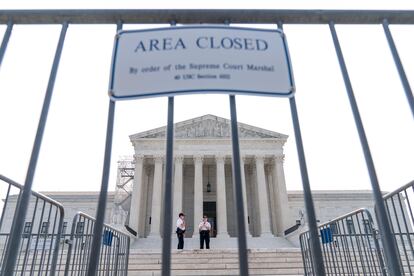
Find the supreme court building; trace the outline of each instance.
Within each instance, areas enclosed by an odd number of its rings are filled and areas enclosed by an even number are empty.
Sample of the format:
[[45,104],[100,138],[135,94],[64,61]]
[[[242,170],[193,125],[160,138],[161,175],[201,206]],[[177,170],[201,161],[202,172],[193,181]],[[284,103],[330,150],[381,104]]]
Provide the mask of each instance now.
[[[219,237],[235,237],[235,215],[232,176],[232,156],[230,135],[231,131],[229,120],[211,115],[196,118],[175,124],[173,195],[174,201],[173,213],[175,220],[180,212],[186,213],[187,237],[198,234],[198,230],[194,231],[194,225],[198,225],[203,215],[207,214],[213,223],[213,233]],[[248,225],[246,232],[253,236],[280,236],[289,225],[287,218],[288,199],[283,168],[283,146],[287,139],[286,135],[239,123],[240,146],[242,157],[242,181],[244,193],[244,203]],[[130,136],[135,152],[134,157],[135,167],[128,226],[137,233],[138,237],[161,237],[162,213],[164,156],[165,152],[165,127],[135,134]]]
[[[204,213],[208,216],[213,228],[212,237],[232,240],[236,235],[236,215],[232,177],[232,160],[230,120],[211,115],[206,115],[175,124],[173,183],[173,213],[174,221],[167,223],[172,223],[175,232],[175,221],[180,212],[185,213],[187,227],[186,238],[198,237],[198,225]],[[297,246],[298,235],[306,226],[304,205],[302,192],[298,191],[287,192],[283,166],[284,158],[283,146],[287,141],[287,135],[240,123],[239,130],[242,171],[242,182],[247,225],[246,233],[250,240],[278,240],[280,246]],[[116,207],[111,212],[119,214],[120,209],[124,211],[124,217],[119,224],[123,224],[138,240],[161,239],[163,220],[163,183],[165,160],[165,143],[166,127],[162,127],[131,135],[130,139],[134,149],[133,159],[119,161],[117,190],[114,197]],[[316,211],[321,222],[328,220],[360,207],[372,208],[371,192],[367,191],[320,191],[314,193]]]

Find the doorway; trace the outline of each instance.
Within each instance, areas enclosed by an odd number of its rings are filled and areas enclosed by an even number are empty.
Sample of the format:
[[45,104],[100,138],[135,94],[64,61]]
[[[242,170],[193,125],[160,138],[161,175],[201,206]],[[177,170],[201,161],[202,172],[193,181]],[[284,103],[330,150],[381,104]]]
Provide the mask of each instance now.
[[208,219],[208,221],[211,225],[211,231],[210,236],[212,237],[216,237],[217,231],[217,227],[216,220],[217,222],[216,215],[216,202],[203,202],[203,215],[207,215]]

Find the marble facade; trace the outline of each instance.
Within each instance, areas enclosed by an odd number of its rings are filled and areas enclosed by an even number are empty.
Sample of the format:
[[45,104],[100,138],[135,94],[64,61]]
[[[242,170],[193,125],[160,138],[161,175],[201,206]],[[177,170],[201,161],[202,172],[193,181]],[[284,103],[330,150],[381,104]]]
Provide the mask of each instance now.
[[[215,232],[218,237],[235,237],[236,231],[232,176],[230,128],[230,121],[213,115],[207,115],[175,124],[173,196],[174,200],[173,214],[175,219],[179,212],[185,212],[188,227],[187,238],[199,233],[193,228],[201,219],[204,213],[209,213],[214,224]],[[283,232],[290,226],[288,222],[288,198],[283,170],[283,146],[287,139],[286,135],[239,123],[239,127],[243,172],[242,181],[244,193],[244,203],[248,225],[247,234],[254,237],[271,236],[283,236]],[[129,136],[135,150],[134,159],[135,165],[128,224],[129,228],[136,232],[138,237],[161,237],[162,221],[162,192],[165,146],[165,127],[163,127]]]

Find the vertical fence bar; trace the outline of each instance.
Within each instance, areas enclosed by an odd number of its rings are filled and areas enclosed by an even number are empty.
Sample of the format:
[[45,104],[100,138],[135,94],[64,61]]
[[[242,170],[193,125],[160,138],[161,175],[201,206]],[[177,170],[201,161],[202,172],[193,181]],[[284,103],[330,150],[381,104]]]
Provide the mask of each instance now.
[[[408,215],[404,210],[402,203],[403,205],[404,203],[404,199],[401,198],[400,194],[402,194],[402,192],[398,193],[397,195],[400,209],[399,207],[400,212],[401,211],[403,222],[404,222],[405,232],[401,233],[404,235],[404,234],[407,236],[408,242],[411,252],[411,256],[412,256],[414,252],[414,248],[411,240],[409,227],[407,226],[409,225],[407,222],[406,215]],[[407,259],[407,261],[410,268],[411,265],[409,259]],[[408,200],[408,197],[407,198]]]
[[362,236],[364,239],[368,252],[368,258],[367,263],[368,261],[369,265],[373,267],[373,271],[375,272],[375,275],[379,275],[378,271],[382,271],[378,269],[378,267],[379,263],[377,262],[376,261],[371,243],[371,239],[375,238],[374,237],[374,231],[372,221],[371,221],[364,216],[364,213],[361,213],[362,220],[363,222],[364,232]]
[[324,265],[325,265],[326,274],[330,275],[332,274],[331,263],[329,256],[326,251],[326,248],[325,243],[322,243],[321,250],[323,258],[325,261]]
[[[64,276],[68,276],[69,274],[69,268],[71,263],[72,257],[72,253],[74,245],[75,235],[76,227],[78,218],[78,214],[76,214],[73,219],[72,222],[71,233],[68,240],[68,247],[66,255],[66,262],[65,267]],[[76,252],[76,246],[74,251]],[[72,268],[73,270],[73,266],[72,264]]]
[[324,266],[321,248],[319,240],[317,225],[315,211],[308,175],[307,168],[301,134],[295,99],[294,97],[289,99],[291,112],[294,128],[295,137],[299,159],[303,187],[305,206],[309,224],[310,246],[314,271],[315,275],[321,276],[325,275],[325,271]]
[[239,141],[237,119],[236,103],[234,95],[230,95],[229,98],[230,102],[231,124],[232,141],[233,161],[233,185],[235,196],[235,202],[237,213],[236,219],[237,223],[238,248],[239,260],[240,276],[248,276],[248,269],[247,246],[245,225],[244,212],[248,210],[244,210],[242,185],[241,178],[240,148]]
[[109,176],[111,154],[112,144],[112,138],[114,121],[115,107],[115,102],[111,100],[109,102],[108,114],[107,129],[106,138],[105,153],[101,187],[97,209],[96,218],[96,222],[94,225],[93,235],[92,248],[90,252],[87,274],[89,276],[95,276],[99,258],[101,246],[102,237],[105,212],[106,205]]
[[[96,217],[96,221],[94,225],[92,245],[90,252],[87,273],[88,276],[95,276],[99,258],[99,254],[101,247],[102,237],[105,215],[108,187],[110,167],[112,144],[113,132],[114,124],[115,106],[115,102],[110,99],[109,102],[106,137],[105,150],[104,163],[102,177],[101,188],[97,210]],[[117,22],[117,31],[121,30],[122,26],[122,22]]]
[[[11,188],[12,185],[10,183],[6,183],[8,184],[8,187],[4,201],[3,208],[0,219],[0,234],[1,232],[2,226],[5,213],[6,210],[8,206],[7,207]],[[0,179],[3,180],[2,177],[2,175],[0,175]],[[1,257],[0,260],[2,260]]]
[[391,230],[384,203],[382,194],[379,185],[373,161],[359,111],[353,91],[353,90],[339,42],[333,21],[330,21],[329,25],[338,60],[341,70],[353,114],[359,137],[362,147],[371,182],[377,213],[378,224],[380,229],[380,234],[384,244],[384,251],[389,269],[390,275],[401,275],[401,269],[399,263],[400,263],[396,245],[393,239],[393,235]]
[[0,47],[0,68],[6,51],[11,34],[13,27],[13,22],[10,20],[9,19],[7,26],[7,28],[4,34],[2,43]]
[[[358,248],[358,252],[363,270],[364,271],[364,275],[372,275],[372,272],[370,266],[368,262],[368,257],[365,246],[361,228],[360,225],[360,221],[357,216],[357,214],[355,214],[355,215],[351,217],[355,230],[355,235],[356,241]],[[358,228],[355,228],[355,222],[357,223],[356,224]]]
[[56,77],[62,51],[68,25],[68,22],[63,22],[61,31],[53,63],[45,96],[37,131],[31,156],[22,195],[18,203],[16,210],[16,214],[11,231],[10,241],[7,247],[7,258],[2,275],[12,275],[17,258],[18,251],[21,240],[22,232],[31,194],[31,190],[42,140],[46,124],[50,104],[53,92]]
[[164,222],[163,229],[162,252],[162,276],[170,276],[171,274],[170,267],[171,269],[171,237],[172,227],[171,223],[172,219],[172,184],[173,186],[172,178],[173,156],[174,116],[174,97],[168,97],[168,115],[167,132],[166,136],[167,140],[166,143],[166,158],[164,194]]
[[[308,218],[310,241],[310,247],[312,259],[314,270],[315,275],[319,275],[321,276],[325,275],[325,270],[324,266],[321,246],[319,241],[317,224],[314,205],[309,180],[303,145],[295,98],[291,97],[289,100],[295,136],[302,180],[303,189],[306,212]],[[283,30],[283,25],[280,21],[277,26]]]
[[[30,243],[33,235],[34,236],[37,234],[32,235],[33,231],[35,224],[34,226],[36,215],[36,211],[38,207],[39,202],[39,198],[36,198],[33,211],[30,228],[29,233],[27,233],[27,243],[25,251],[25,254],[22,265],[22,270],[25,270],[28,263],[29,253]],[[20,261],[20,259],[17,264],[18,267]],[[23,244],[22,245],[23,247]],[[21,249],[20,250],[21,252]]]
[[130,237],[127,237],[126,239],[127,244],[127,248],[125,253],[124,254],[124,258],[125,266],[124,264],[125,270],[125,271],[124,275],[126,276],[128,273],[129,261],[130,245]]
[[304,235],[300,234],[299,239],[300,246],[302,250],[301,254],[304,270],[304,275],[308,275],[307,266],[307,249],[306,244],[303,240]]
[[[56,273],[56,268],[58,261],[59,244],[61,239],[61,236],[65,234],[62,233],[63,228],[64,218],[64,210],[63,206],[59,206],[57,207],[60,212],[60,218],[57,231],[55,244],[54,249],[55,251],[53,257],[52,256],[51,271],[50,276],[54,276]],[[63,249],[64,245],[64,243],[62,246]]]
[[[381,274],[384,276],[388,275],[387,274],[387,270],[384,261],[383,255],[381,251],[380,246],[378,234],[378,230],[377,229],[373,229],[373,237],[376,250],[376,253],[378,257],[380,269],[381,269]],[[370,219],[372,222],[372,218],[370,215]],[[372,223],[373,225],[373,222]]]
[[408,102],[410,106],[413,117],[414,117],[414,99],[411,88],[404,69],[400,58],[394,41],[391,32],[389,28],[389,23],[387,19],[384,19],[382,25],[389,45],[393,58],[399,74],[400,79],[404,89],[407,99]]
[[[396,225],[394,233],[396,242],[398,244],[396,245],[401,244],[404,253],[405,261],[404,263],[406,263],[409,271],[410,276],[411,275],[413,274],[411,270],[410,261],[407,253],[407,249],[405,244],[403,232],[401,228],[400,223],[398,216],[397,210],[395,206],[395,195],[389,199],[391,199],[391,205],[392,209],[391,210],[394,216],[395,221],[393,223],[393,229],[395,225]],[[398,238],[399,236],[400,243],[398,243]],[[395,194],[399,196],[399,193]],[[391,221],[391,215],[390,217],[389,215],[390,219]],[[402,257],[401,254],[400,257]]]

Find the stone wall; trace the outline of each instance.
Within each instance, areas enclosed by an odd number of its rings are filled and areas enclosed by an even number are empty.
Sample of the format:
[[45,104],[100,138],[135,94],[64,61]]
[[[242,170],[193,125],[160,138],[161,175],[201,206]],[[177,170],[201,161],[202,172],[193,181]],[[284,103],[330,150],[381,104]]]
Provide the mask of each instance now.
[[[350,191],[313,191],[312,193],[315,207],[316,217],[321,223],[323,223],[350,212],[360,208],[367,208],[374,217],[373,207],[374,205],[372,194],[372,192],[367,190],[362,190],[358,191],[352,190]],[[305,210],[302,191],[288,191],[289,204],[290,212],[289,221],[291,225],[294,225],[296,220],[300,220],[300,213],[305,214]]]
[[[66,227],[66,234],[70,233],[72,225],[72,221],[77,212],[83,212],[93,217],[96,217],[96,209],[98,202],[99,192],[41,192],[46,196],[62,204],[64,208],[64,222],[67,222]],[[38,229],[38,225],[41,221],[47,221],[49,216],[48,206],[44,211],[43,218],[41,213],[43,201],[38,201],[42,203],[36,204],[35,197],[31,197],[27,213],[28,220],[32,221],[33,211],[36,206],[35,224],[33,225],[33,229]],[[7,206],[4,215],[2,228],[2,232],[8,232],[11,226],[16,205],[17,195],[13,195],[9,197]],[[109,192],[108,197],[108,202],[106,210],[105,221],[107,224],[111,224],[112,220],[114,193]],[[51,214],[51,219],[53,219],[55,215],[55,210],[54,208]],[[53,225],[48,226],[50,232],[52,229]]]

